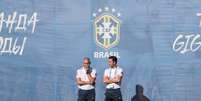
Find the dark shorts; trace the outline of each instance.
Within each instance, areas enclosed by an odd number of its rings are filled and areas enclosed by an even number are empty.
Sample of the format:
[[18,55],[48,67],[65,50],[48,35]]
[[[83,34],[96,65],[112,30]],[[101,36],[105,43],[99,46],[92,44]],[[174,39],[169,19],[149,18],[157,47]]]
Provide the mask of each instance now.
[[95,89],[89,90],[83,90],[79,89],[78,93],[78,97],[77,101],[95,101]]
[[105,96],[105,101],[123,101],[122,98],[121,90],[119,89],[106,89]]

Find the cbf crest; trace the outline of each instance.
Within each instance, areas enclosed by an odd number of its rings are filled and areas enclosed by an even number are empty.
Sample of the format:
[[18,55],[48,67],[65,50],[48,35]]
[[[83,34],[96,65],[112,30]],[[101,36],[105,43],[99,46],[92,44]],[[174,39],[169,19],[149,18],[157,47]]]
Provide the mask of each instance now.
[[120,32],[121,22],[119,18],[121,15],[121,13],[117,12],[116,9],[113,8],[111,9],[107,7],[103,8],[99,8],[97,12],[98,13],[93,13],[93,17],[95,17],[93,21],[94,37],[97,45],[105,49],[108,49],[117,45],[118,45],[118,44],[120,40]]

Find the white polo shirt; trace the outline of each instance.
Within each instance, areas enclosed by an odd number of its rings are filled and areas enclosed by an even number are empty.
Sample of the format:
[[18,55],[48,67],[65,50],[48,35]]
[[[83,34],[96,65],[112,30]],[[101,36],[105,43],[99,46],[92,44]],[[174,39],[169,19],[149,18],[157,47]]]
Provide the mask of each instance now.
[[[115,68],[107,68],[104,73],[104,76],[106,76],[110,78],[111,79],[112,79],[117,76],[123,76],[123,69],[118,66]],[[107,84],[106,87],[108,89],[116,89],[120,88],[120,82],[119,84],[113,83],[109,84]]]
[[[82,68],[81,66],[81,68],[77,70],[76,78],[80,78],[82,81],[89,81],[89,79],[87,75],[86,71],[83,66]],[[78,85],[78,88],[84,90],[90,90],[96,88],[92,85],[86,84],[88,85]],[[96,76],[96,70],[94,69],[92,69],[91,75],[94,79]]]

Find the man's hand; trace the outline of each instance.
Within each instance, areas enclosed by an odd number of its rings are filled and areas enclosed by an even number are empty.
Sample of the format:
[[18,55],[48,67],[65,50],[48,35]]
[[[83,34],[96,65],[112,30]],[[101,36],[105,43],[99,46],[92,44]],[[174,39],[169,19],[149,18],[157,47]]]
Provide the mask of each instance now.
[[91,74],[92,70],[91,72],[91,69],[88,69],[86,72],[86,74]]
[[89,83],[92,85],[96,84],[95,83],[96,78],[95,78],[91,76],[91,71],[90,74],[87,74],[88,80],[89,78]]

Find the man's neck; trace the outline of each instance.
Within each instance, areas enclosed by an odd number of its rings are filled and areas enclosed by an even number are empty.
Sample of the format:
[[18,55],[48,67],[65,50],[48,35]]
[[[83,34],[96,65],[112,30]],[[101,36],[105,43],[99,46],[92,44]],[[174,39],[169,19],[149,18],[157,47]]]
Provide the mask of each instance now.
[[112,67],[109,68],[113,69],[117,68],[117,65],[116,65]]
[[88,70],[90,68],[88,67],[82,67],[86,70]]

